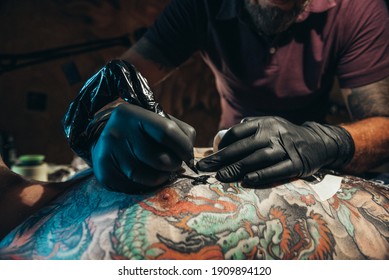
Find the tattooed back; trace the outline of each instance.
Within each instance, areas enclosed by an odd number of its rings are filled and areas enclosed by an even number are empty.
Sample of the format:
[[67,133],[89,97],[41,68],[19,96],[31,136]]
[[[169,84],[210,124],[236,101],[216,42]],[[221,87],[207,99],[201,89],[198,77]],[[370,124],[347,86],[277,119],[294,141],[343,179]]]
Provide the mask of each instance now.
[[321,201],[306,181],[298,180],[265,189],[244,188],[238,182],[226,184],[218,182],[212,173],[206,181],[194,183],[191,178],[179,178],[156,192],[142,195],[129,195],[107,191],[90,173],[75,182],[73,188],[54,202],[31,217],[0,242],[0,256],[4,259],[389,259],[389,192],[384,186],[354,177],[344,177],[341,188],[329,200]]

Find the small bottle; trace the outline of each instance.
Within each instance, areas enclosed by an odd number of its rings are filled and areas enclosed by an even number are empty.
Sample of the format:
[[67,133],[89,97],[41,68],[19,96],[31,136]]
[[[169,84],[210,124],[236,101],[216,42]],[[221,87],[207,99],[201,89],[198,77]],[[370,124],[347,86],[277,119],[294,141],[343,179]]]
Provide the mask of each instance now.
[[16,164],[12,165],[11,171],[19,174],[28,179],[40,181],[48,181],[48,166],[44,161],[45,155],[22,155],[17,160]]

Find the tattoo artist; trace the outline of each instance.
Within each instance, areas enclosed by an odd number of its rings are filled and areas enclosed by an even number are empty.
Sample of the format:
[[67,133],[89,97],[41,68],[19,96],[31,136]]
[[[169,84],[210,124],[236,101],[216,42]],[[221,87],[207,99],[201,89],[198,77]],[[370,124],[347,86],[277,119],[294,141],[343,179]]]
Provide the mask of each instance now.
[[[182,161],[190,162],[195,135],[193,127],[163,113],[154,99],[147,83],[154,85],[165,78],[198,50],[202,57],[214,74],[221,101],[222,112],[220,128],[229,128],[219,145],[219,151],[198,162],[197,169],[204,171],[217,171],[217,178],[224,182],[243,180],[247,185],[258,186],[286,179],[309,176],[321,168],[328,168],[356,174],[366,171],[388,160],[389,155],[389,16],[383,0],[176,0],[172,0],[154,24],[141,39],[118,59],[110,62],[89,80],[69,108],[64,120],[65,133],[73,150],[91,164],[99,181],[108,187],[117,191],[129,192],[157,187],[168,180],[171,173],[179,169]],[[324,124],[330,92],[336,76],[352,122],[336,125]]]

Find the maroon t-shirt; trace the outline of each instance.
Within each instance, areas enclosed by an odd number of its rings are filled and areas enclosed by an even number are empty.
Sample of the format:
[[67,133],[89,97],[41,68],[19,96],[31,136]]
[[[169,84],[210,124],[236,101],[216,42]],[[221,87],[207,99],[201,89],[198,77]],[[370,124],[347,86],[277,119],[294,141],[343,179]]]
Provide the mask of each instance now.
[[173,0],[145,35],[162,53],[174,65],[178,66],[197,50],[201,51],[205,62],[211,67],[216,79],[216,85],[220,94],[222,110],[221,127],[229,127],[237,123],[245,116],[278,115],[297,123],[309,120],[322,121],[327,108],[329,93],[336,75],[342,88],[352,88],[375,82],[389,76],[389,16],[383,0],[313,0],[291,28],[274,39],[264,38],[258,35],[250,25],[243,10],[243,0]]

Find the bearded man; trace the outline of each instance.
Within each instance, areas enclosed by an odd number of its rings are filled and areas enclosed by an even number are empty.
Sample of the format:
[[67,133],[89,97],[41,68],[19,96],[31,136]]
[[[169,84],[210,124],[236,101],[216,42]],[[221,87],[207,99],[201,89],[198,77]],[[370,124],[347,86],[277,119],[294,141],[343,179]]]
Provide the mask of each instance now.
[[[148,82],[152,85],[163,79],[176,69],[198,50],[214,74],[222,109],[220,128],[230,128],[219,144],[219,151],[197,163],[197,168],[203,171],[217,171],[217,179],[224,182],[243,180],[244,184],[257,186],[291,178],[306,178],[322,168],[341,170],[349,173],[360,174],[388,160],[389,156],[389,49],[389,19],[384,0],[172,0],[154,24],[140,40],[117,60],[111,61],[88,81],[69,109],[64,119],[65,131],[72,148],[92,165],[97,179],[107,187],[126,193],[136,186],[145,189],[158,186],[165,182],[180,168],[182,161],[191,162],[195,131],[191,126],[171,117],[153,112],[130,102],[131,76],[139,81],[138,90],[149,93]],[[328,109],[329,95],[336,76],[353,122],[336,125],[324,124],[324,117]]]

